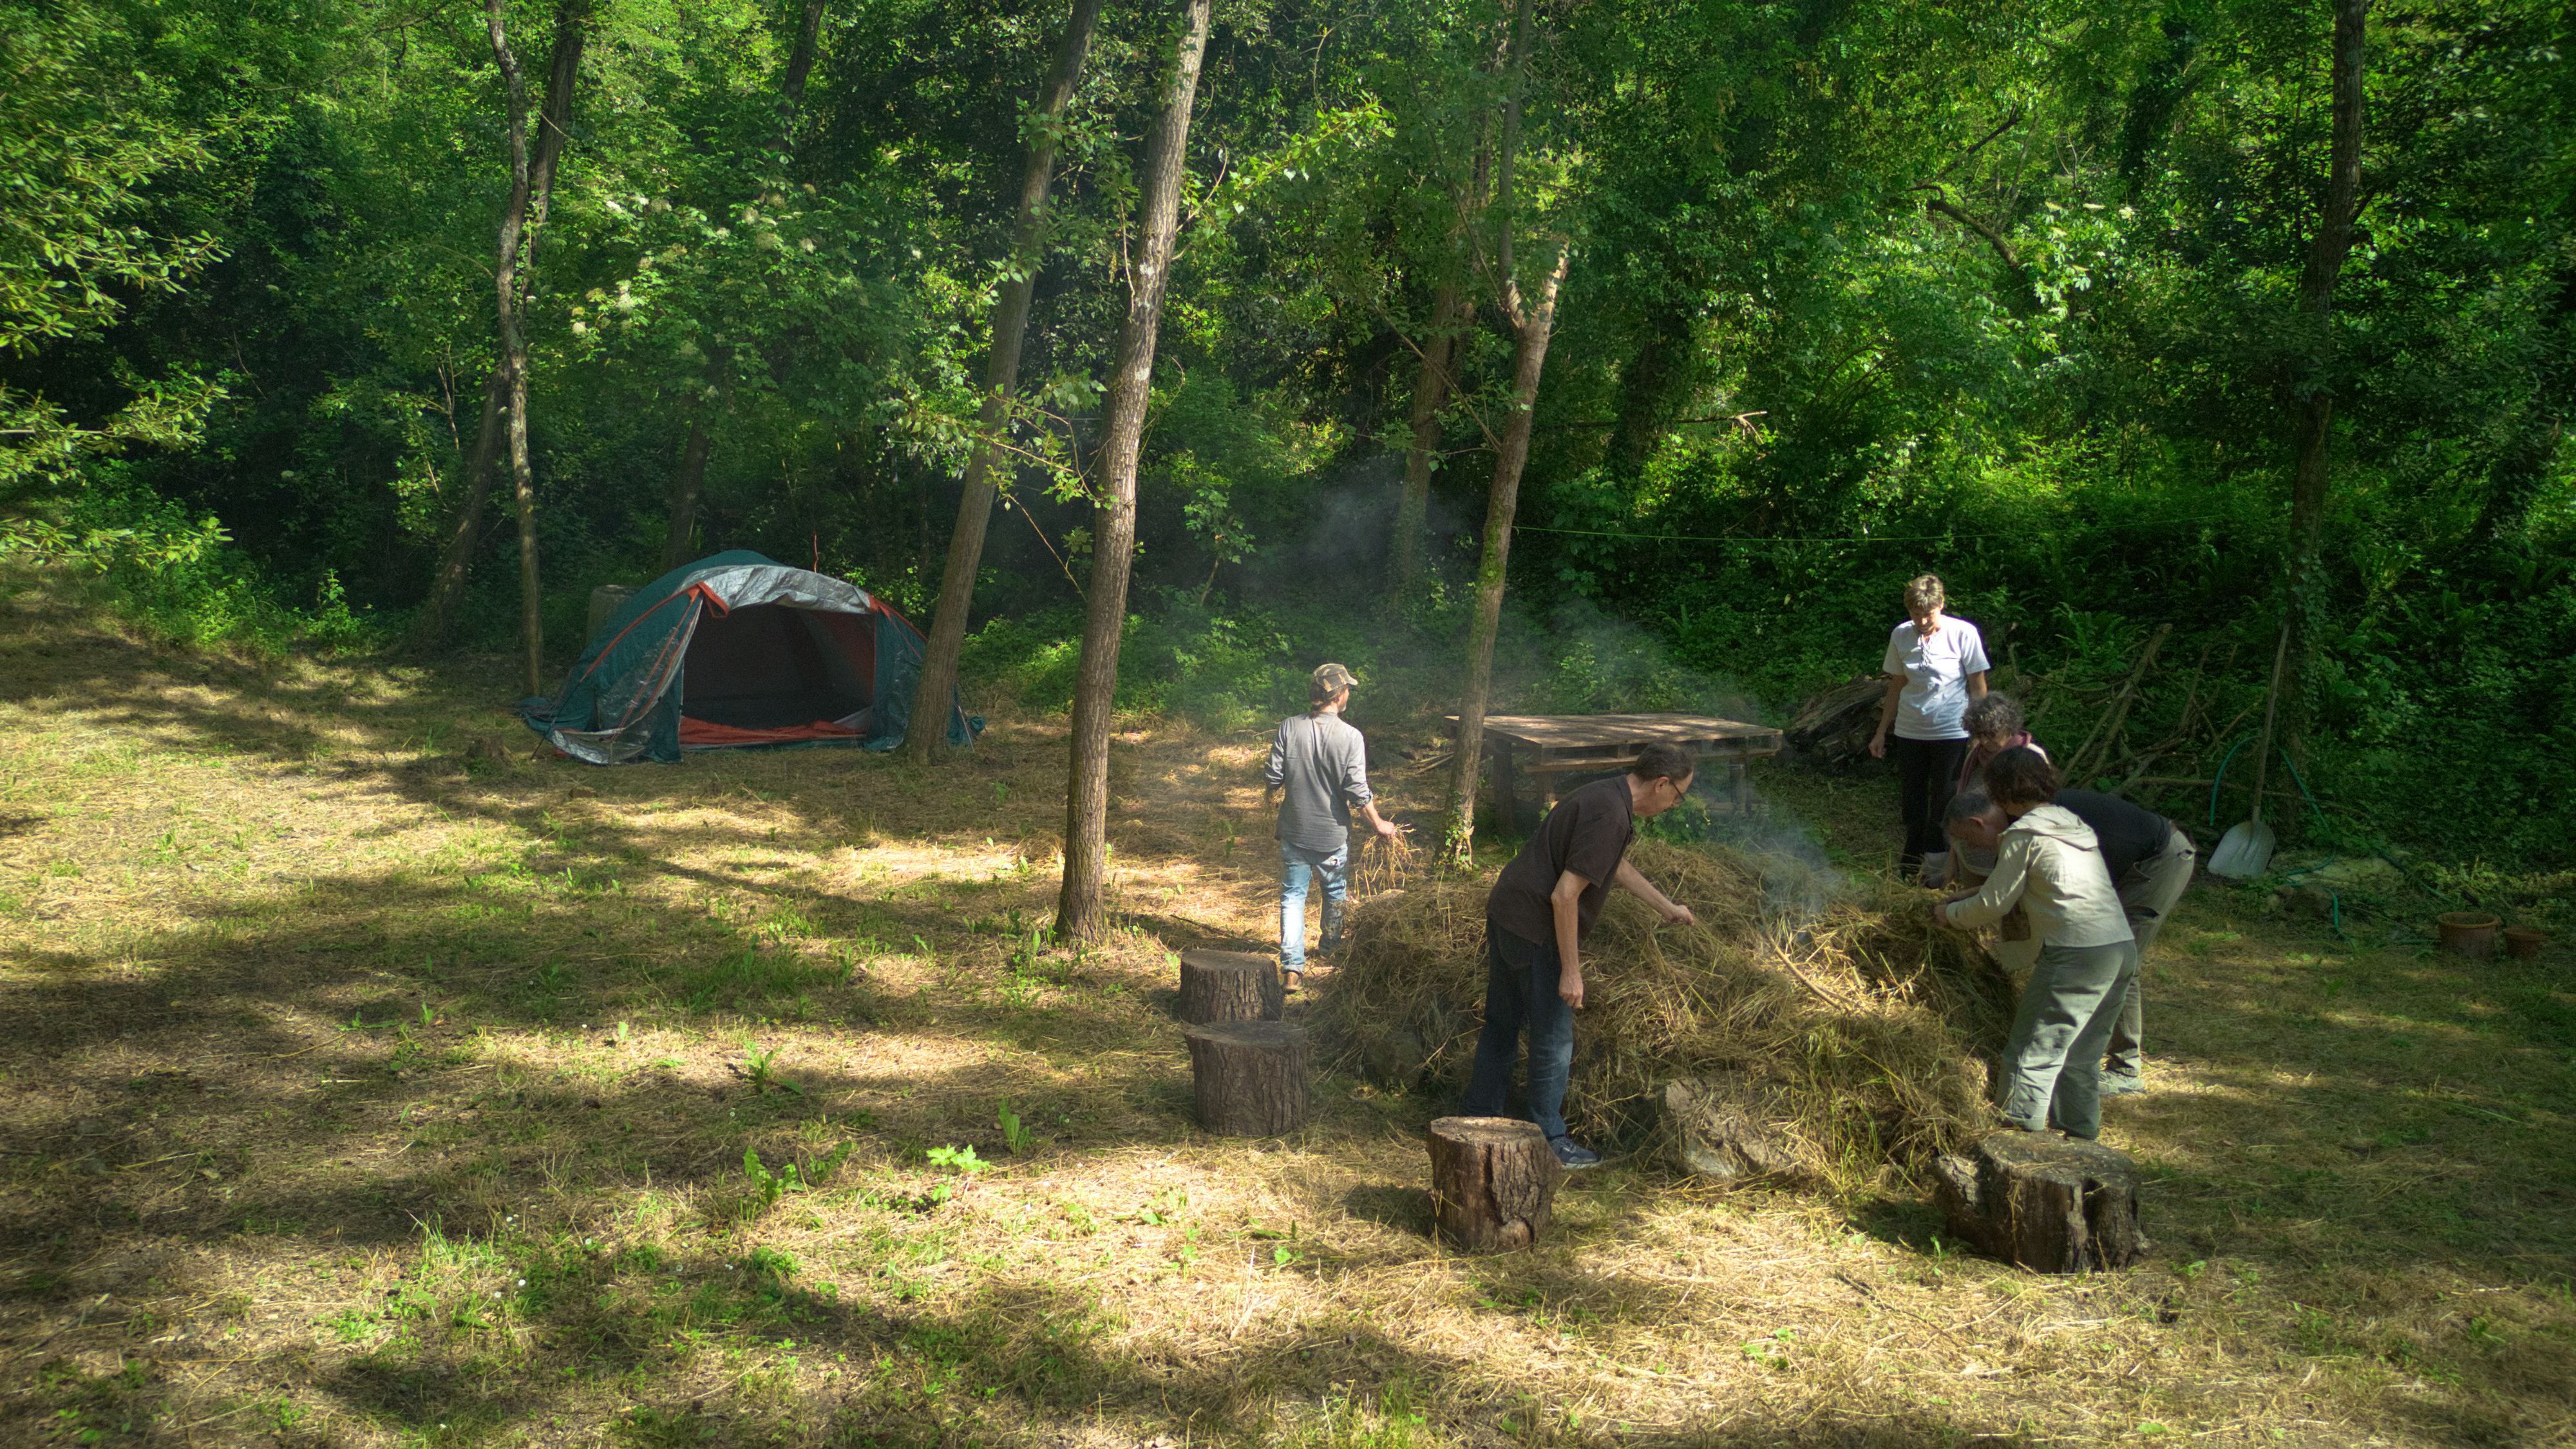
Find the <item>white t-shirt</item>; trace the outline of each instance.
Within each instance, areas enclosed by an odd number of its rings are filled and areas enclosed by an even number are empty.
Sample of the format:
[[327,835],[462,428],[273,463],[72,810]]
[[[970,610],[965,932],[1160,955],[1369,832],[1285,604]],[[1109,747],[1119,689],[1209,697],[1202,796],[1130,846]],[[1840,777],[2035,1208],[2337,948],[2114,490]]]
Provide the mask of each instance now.
[[1970,621],[1942,614],[1938,631],[1927,639],[1919,636],[1911,619],[1897,625],[1890,636],[1883,663],[1883,673],[1905,677],[1892,732],[1899,738],[1922,740],[1967,739],[1964,716],[1968,702],[1966,676],[1991,669],[1978,629]]

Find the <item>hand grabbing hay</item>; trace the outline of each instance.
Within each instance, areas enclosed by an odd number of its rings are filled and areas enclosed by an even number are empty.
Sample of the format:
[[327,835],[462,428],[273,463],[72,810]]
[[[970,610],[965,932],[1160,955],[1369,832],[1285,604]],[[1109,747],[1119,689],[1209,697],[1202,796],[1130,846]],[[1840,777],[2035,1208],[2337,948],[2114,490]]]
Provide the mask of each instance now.
[[1400,832],[1390,837],[1371,832],[1361,844],[1351,877],[1351,891],[1354,898],[1366,898],[1406,889],[1418,882],[1423,876],[1421,853],[1411,845],[1407,833]]

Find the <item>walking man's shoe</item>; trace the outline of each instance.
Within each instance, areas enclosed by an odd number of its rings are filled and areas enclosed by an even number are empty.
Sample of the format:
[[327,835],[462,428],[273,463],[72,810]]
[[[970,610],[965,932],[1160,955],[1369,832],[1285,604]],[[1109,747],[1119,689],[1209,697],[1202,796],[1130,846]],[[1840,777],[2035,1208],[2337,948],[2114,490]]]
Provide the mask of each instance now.
[[1568,1170],[1578,1170],[1598,1165],[1602,1159],[1598,1153],[1575,1142],[1569,1137],[1559,1137],[1551,1140],[1550,1144],[1559,1163]]

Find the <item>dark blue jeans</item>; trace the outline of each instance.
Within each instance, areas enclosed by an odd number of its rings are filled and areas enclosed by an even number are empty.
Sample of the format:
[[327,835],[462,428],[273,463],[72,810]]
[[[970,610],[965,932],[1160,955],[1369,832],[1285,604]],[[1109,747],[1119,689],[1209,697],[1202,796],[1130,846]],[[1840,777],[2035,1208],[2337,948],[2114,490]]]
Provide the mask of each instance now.
[[1489,975],[1485,1011],[1464,1108],[1465,1116],[1502,1116],[1525,1029],[1529,1040],[1527,1103],[1531,1118],[1552,1141],[1568,1135],[1562,1112],[1573,1055],[1573,1011],[1559,994],[1561,966],[1556,946],[1526,940],[1488,920],[1487,937]]

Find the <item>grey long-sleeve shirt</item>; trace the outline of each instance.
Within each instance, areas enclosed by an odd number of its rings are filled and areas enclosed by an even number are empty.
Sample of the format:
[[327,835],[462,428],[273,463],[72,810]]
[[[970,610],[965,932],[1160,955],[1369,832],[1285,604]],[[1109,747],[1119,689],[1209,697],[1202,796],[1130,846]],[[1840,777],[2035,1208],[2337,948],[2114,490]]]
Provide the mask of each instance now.
[[1276,834],[1282,842],[1308,850],[1328,852],[1346,849],[1352,808],[1374,799],[1366,777],[1365,745],[1361,733],[1335,714],[1309,713],[1284,719],[1276,731],[1263,777],[1267,785],[1285,789]]

